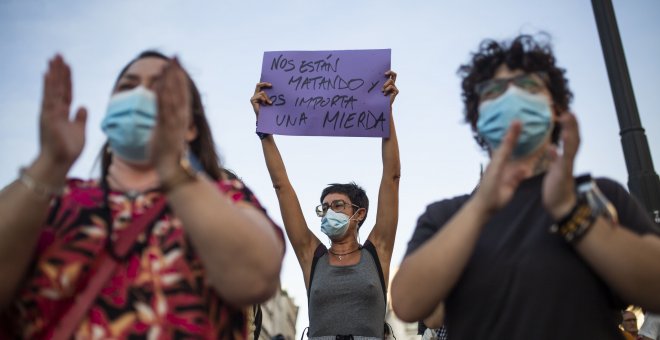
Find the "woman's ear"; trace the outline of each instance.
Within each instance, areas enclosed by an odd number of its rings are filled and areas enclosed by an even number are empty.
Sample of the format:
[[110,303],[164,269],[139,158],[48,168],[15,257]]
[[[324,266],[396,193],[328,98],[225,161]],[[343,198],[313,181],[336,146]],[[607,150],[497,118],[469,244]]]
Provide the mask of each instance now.
[[196,139],[198,134],[198,132],[197,128],[194,123],[192,121],[189,127],[186,132],[185,137],[186,142],[189,143]]
[[364,208],[359,208],[357,217],[359,222],[363,221],[365,217],[366,213],[366,209]]

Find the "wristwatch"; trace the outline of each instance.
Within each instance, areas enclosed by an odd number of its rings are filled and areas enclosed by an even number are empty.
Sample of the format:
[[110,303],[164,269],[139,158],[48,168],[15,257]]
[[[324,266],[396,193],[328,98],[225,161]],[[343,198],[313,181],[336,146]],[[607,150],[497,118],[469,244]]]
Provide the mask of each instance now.
[[598,215],[602,215],[607,219],[614,223],[618,223],[618,215],[614,206],[600,190],[595,182],[588,173],[577,178],[576,179],[576,185],[578,194],[584,195],[590,207],[595,210]]
[[199,173],[196,171],[187,158],[181,158],[178,164],[178,170],[174,172],[174,174],[165,178],[161,179],[161,191],[166,194],[170,193],[173,190],[177,187],[186,183],[193,182],[198,180]]
[[580,240],[587,232],[591,227],[599,216],[602,216],[613,223],[618,223],[618,216],[616,210],[613,205],[602,193],[599,189],[596,183],[589,174],[576,177],[577,202],[570,212],[564,217],[551,226],[550,232],[560,234],[569,243],[573,244]]

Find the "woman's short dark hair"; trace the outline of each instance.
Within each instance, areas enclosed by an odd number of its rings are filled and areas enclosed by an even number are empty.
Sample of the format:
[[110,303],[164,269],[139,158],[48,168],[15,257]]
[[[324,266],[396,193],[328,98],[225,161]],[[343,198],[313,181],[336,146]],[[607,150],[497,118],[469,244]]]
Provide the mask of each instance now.
[[362,225],[366,219],[367,214],[369,206],[369,202],[368,198],[364,189],[359,186],[354,182],[345,184],[336,184],[338,183],[329,184],[322,192],[320,200],[320,203],[323,203],[323,199],[329,194],[336,193],[345,194],[350,200],[352,204],[356,205],[360,208],[365,208],[365,215],[363,219],[359,221],[358,226]]
[[[488,146],[483,139],[478,136],[476,126],[478,118],[479,97],[475,90],[475,85],[492,78],[500,65],[505,65],[511,70],[520,69],[527,73],[541,71],[548,75],[549,81],[547,85],[552,97],[554,109],[558,115],[569,109],[569,104],[573,96],[568,86],[568,81],[564,76],[565,70],[556,66],[556,61],[549,43],[538,42],[532,35],[520,35],[509,42],[505,41],[501,42],[490,39],[482,41],[477,52],[473,54],[469,63],[460,66],[457,73],[462,79],[462,97],[465,107],[465,121],[470,124],[476,140],[483,149],[487,150]],[[557,124],[552,133],[552,142],[556,144],[559,137],[559,128]],[[541,36],[548,37],[546,33]]]
[[[189,82],[191,94],[193,123],[197,131],[197,135],[195,139],[189,143],[190,150],[199,160],[206,174],[215,180],[221,179],[223,173],[219,158],[217,153],[211,132],[202,103],[200,93],[194,82],[186,72],[186,76]],[[170,58],[159,52],[154,50],[145,50],[123,67],[116,80],[114,88],[122,77],[133,63],[144,58],[157,58],[165,60],[170,60]],[[101,170],[102,180],[106,177],[110,163],[113,156],[105,150],[109,149],[107,141],[100,153],[101,161]]]

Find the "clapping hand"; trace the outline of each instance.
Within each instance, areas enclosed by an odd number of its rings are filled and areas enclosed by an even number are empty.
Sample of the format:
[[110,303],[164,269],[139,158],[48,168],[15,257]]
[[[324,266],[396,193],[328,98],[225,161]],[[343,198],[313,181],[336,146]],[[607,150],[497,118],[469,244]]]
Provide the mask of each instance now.
[[487,214],[493,214],[507,204],[513,196],[520,182],[531,174],[530,167],[518,162],[511,162],[510,158],[522,128],[521,123],[516,121],[512,124],[498,149],[493,152],[491,160],[483,175],[478,189],[476,193],[475,198],[483,212]]
[[52,166],[62,168],[65,174],[80,155],[85,144],[85,128],[87,116],[87,110],[82,107],[78,108],[73,120],[68,119],[72,100],[72,91],[71,70],[60,55],[56,55],[49,63],[48,69],[44,77],[44,87],[40,119],[40,157],[46,161]]
[[559,154],[556,146],[552,145],[548,149],[549,163],[548,171],[544,179],[543,186],[543,203],[546,209],[555,220],[559,220],[570,212],[576,201],[575,186],[573,175],[574,160],[580,143],[580,139],[577,122],[575,117],[572,113],[565,112],[559,116],[557,123],[562,126],[560,138],[563,148],[563,152]]
[[158,111],[155,125],[151,139],[150,150],[150,159],[161,175],[163,175],[176,168],[178,163],[185,152],[190,133],[196,133],[192,127],[192,100],[188,78],[177,58],[173,58],[164,68],[155,86]]

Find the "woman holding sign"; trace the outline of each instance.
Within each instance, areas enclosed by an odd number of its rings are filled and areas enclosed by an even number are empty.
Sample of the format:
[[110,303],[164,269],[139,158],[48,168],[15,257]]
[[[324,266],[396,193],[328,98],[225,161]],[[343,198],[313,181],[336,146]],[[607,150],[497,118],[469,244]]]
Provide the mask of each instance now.
[[[277,195],[286,231],[302,269],[309,300],[309,334],[310,339],[341,336],[351,336],[356,339],[383,339],[387,288],[390,263],[398,220],[398,197],[400,173],[399,151],[393,120],[389,119],[390,137],[382,140],[383,173],[380,185],[377,212],[375,225],[364,244],[358,243],[358,232],[368,213],[368,199],[364,190],[354,183],[330,185],[322,191],[320,203],[315,212],[321,219],[313,222],[330,238],[330,248],[326,247],[314,234],[305,220],[297,195],[288,177],[282,158],[272,135],[259,134],[267,167]],[[258,118],[260,105],[272,105],[271,101],[263,89],[272,87],[271,83],[263,82],[257,84],[251,103]],[[394,99],[399,92],[395,84],[396,72],[389,71],[384,74],[389,78],[380,90],[390,97],[390,118]]]
[[[19,177],[0,192],[0,311],[0,338],[47,339],[203,338],[226,339],[244,338],[247,330],[246,316],[240,307],[266,300],[276,290],[283,251],[283,235],[267,216],[250,191],[220,167],[198,89],[178,61],[153,51],[145,51],[123,68],[116,81],[102,125],[109,146],[101,151],[102,165],[100,179],[67,179],[67,173],[84,148],[87,111],[80,107],[73,119],[68,118],[73,95],[71,69],[59,55],[51,60],[44,78],[44,88],[40,119],[40,153],[32,164],[20,170]],[[260,249],[256,252],[245,252],[244,249]]]

